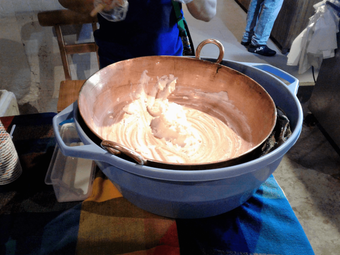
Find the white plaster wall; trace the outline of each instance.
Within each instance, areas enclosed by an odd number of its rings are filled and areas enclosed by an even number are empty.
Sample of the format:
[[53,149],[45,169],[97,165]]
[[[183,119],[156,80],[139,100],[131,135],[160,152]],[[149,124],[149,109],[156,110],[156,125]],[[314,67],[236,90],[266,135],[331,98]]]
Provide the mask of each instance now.
[[[37,18],[37,13],[41,11],[63,9],[57,0],[0,0],[0,89],[4,89],[13,92],[17,99],[19,106],[25,104],[29,104],[39,112],[43,112],[56,111],[56,104],[58,99],[59,87],[60,82],[65,79],[60,56],[59,49],[54,30],[52,27],[41,27]],[[96,61],[96,56],[87,56],[75,55],[73,59],[75,63],[72,68],[83,66],[81,73],[75,73],[73,78],[85,79],[98,69]],[[85,26],[86,29],[79,28],[71,31],[67,31],[66,39],[71,41],[88,40],[93,36]]]
[[[0,75],[1,83],[0,85],[1,89],[5,89],[14,93],[17,99],[22,99],[29,90],[30,86],[30,69],[28,61],[26,57],[25,50],[22,44],[21,33],[20,34],[21,29],[20,25],[19,25],[15,16],[10,16],[9,18],[0,18],[0,33],[1,31],[0,40]],[[15,90],[13,91],[13,87]]]
[[0,17],[12,16],[18,13],[29,13],[42,11],[51,10],[61,9],[63,7],[59,4],[58,0],[0,0]]
[[[47,67],[49,55],[59,49],[52,47],[48,49],[43,60],[39,56],[41,51],[46,44],[43,38],[54,38],[51,28],[42,28],[37,21],[37,13],[41,11],[61,9],[63,8],[57,0],[0,0],[0,89],[5,89],[14,93],[19,104],[31,103],[40,112],[46,105],[40,102],[40,97],[46,92],[45,89],[50,90],[50,101],[55,94],[54,77],[50,76],[44,71],[44,78],[40,69]],[[58,59],[55,63],[61,62]],[[45,60],[45,64],[41,63]]]

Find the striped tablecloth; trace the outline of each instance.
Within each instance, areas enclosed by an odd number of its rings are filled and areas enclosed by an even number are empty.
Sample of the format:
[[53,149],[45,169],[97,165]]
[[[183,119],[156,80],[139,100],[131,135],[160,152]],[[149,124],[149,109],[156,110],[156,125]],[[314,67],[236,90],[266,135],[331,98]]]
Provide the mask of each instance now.
[[263,255],[276,254],[314,254],[310,244],[288,201],[272,175],[259,189],[254,196],[241,206],[227,213],[210,218],[186,220],[170,219],[155,215],[138,208],[123,198],[110,181],[98,169],[94,183],[92,195],[83,202],[57,203],[52,187],[45,184],[44,180],[55,145],[52,123],[53,113],[45,113],[10,117],[2,117],[1,121],[8,130],[15,124],[16,128],[13,134],[13,140],[20,158],[23,172],[18,180],[10,184],[0,187],[0,254],[128,254],[132,255],[205,254]]

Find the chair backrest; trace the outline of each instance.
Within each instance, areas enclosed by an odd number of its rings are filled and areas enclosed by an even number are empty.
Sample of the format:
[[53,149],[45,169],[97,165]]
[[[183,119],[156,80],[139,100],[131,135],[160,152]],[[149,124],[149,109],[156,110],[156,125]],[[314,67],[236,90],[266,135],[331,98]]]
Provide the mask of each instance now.
[[[66,80],[72,80],[71,76],[70,67],[68,62],[67,55],[83,53],[97,52],[98,50],[97,46],[95,42],[81,43],[70,44],[66,44],[64,38],[61,27],[67,25],[73,25],[92,24],[92,29],[94,32],[97,28],[97,18],[91,16],[87,14],[80,13],[65,9],[66,10],[47,11],[38,13],[38,21],[41,26],[54,26],[56,34],[60,51],[61,57],[62,62]],[[99,58],[97,53],[97,60],[99,66]]]

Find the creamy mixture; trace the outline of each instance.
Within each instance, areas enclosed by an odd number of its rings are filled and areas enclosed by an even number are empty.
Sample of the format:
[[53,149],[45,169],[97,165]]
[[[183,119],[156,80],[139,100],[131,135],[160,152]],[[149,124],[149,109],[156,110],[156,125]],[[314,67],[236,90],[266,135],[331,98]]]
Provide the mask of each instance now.
[[[196,109],[192,108],[169,101],[168,98],[176,88],[177,78],[172,75],[160,77],[156,83],[147,94],[145,87],[151,82],[146,70],[142,75],[138,88],[130,94],[131,102],[123,107],[121,111],[110,116],[112,125],[101,127],[101,135],[104,139],[114,141],[136,151],[148,159],[171,163],[206,163],[230,159],[242,154],[251,148],[252,144],[239,136],[234,130],[219,119]],[[221,92],[219,93],[209,93],[215,95],[206,95],[216,99],[224,98],[221,102],[227,100],[227,92]],[[229,101],[226,105],[230,105]]]

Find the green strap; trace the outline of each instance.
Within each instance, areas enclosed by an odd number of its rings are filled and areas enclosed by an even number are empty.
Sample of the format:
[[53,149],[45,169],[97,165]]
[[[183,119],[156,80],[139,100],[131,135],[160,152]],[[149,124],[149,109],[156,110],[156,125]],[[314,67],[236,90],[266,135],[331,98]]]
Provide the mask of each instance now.
[[191,46],[192,43],[189,37],[189,33],[190,34],[187,30],[186,21],[182,13],[182,7],[181,3],[173,1],[172,2],[177,20],[177,25],[179,30],[179,34],[181,38],[183,45],[183,55],[187,55],[194,56],[195,54],[192,45]]
[[184,23],[184,17],[181,11],[182,8],[180,3],[178,2],[172,1],[172,2],[176,16],[177,20],[178,27],[181,33],[183,33],[183,31],[186,35],[187,34]]

